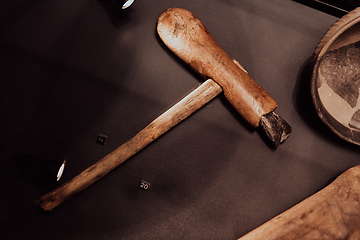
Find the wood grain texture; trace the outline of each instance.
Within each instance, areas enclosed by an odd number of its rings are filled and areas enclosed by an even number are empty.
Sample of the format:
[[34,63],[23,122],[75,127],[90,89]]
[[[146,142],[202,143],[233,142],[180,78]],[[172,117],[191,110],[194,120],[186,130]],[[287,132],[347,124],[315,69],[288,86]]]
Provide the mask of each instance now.
[[360,164],[346,171],[325,188],[313,195],[249,233],[238,240],[293,240],[297,239],[308,240],[322,239],[333,240],[351,240],[360,239]]
[[178,8],[170,8],[160,15],[158,22],[157,30],[160,37],[168,48],[174,52],[178,57],[187,63],[194,69],[202,75],[212,79],[218,83],[222,88],[226,97],[238,112],[254,127],[258,127],[261,116],[273,111],[277,106],[276,101],[263,89],[244,71],[236,65],[220,47],[200,21],[190,12],[186,10]]
[[165,133],[173,127],[196,111],[222,92],[221,87],[215,82],[209,79],[203,83],[197,88],[176,104],[157,118],[132,138],[96,163],[89,167],[71,180],[65,183],[53,191],[36,200],[34,204],[46,211],[50,211],[68,199],[72,197],[103,177],[111,171]]

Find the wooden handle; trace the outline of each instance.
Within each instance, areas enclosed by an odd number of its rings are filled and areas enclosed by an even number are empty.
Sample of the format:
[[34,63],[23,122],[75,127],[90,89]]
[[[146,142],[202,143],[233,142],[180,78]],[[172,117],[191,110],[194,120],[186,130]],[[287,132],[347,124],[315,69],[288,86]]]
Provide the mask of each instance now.
[[265,91],[245,72],[237,66],[219,46],[200,21],[190,12],[186,10],[177,8],[170,8],[160,15],[158,21],[157,30],[160,37],[170,50],[171,50],[180,58],[201,74],[216,81],[223,89],[225,95],[229,101],[237,110],[252,126],[257,127],[262,116],[274,110],[277,106],[276,101]]
[[348,170],[342,174],[335,180],[325,188],[313,195],[281,214],[262,225],[239,239],[240,240],[280,240],[284,239],[289,240],[297,240],[301,239],[305,240],[322,239],[334,240],[349,239],[360,239],[360,165],[359,165]]
[[36,200],[34,204],[46,211],[50,211],[63,202],[72,197],[106,175],[108,173],[138,152],[159,137],[200,108],[220,93],[222,92],[221,87],[215,82],[209,79],[168,110],[158,117],[146,127],[128,141],[106,156],[96,163],[89,167],[71,180],[65,183],[53,191]]

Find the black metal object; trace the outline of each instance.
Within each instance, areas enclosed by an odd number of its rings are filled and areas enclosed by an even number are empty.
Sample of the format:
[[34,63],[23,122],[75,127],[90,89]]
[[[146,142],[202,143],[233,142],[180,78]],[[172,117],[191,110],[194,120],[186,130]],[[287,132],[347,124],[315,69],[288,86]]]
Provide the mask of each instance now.
[[332,15],[337,17],[341,17],[346,14],[350,11],[358,7],[360,7],[360,0],[292,0],[294,1],[305,5],[318,10]]
[[275,147],[277,147],[288,138],[292,130],[291,126],[281,117],[274,112],[271,112],[267,114],[262,116],[259,123],[260,126],[264,131],[270,140],[274,143]]

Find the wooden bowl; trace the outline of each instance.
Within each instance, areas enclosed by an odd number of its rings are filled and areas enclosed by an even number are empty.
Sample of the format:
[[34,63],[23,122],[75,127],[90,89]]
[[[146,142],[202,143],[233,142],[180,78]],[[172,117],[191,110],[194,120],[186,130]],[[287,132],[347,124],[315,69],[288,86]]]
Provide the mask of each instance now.
[[360,145],[360,51],[360,8],[357,8],[340,19],[328,30],[317,46],[314,53],[314,65],[311,82],[311,92],[313,101],[317,112],[322,121],[336,134],[343,139],[355,144]]

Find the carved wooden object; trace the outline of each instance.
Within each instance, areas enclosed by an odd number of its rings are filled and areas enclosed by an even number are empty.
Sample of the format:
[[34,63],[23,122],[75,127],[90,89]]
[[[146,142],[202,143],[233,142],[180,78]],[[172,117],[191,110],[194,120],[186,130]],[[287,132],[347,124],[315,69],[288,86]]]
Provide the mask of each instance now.
[[[132,138],[108,155],[82,172],[71,180],[53,191],[36,200],[35,204],[44,210],[49,211],[89,186],[101,178],[145,147],[209,101],[223,91],[229,100],[242,115],[254,126],[262,125],[267,130],[266,132],[276,146],[287,138],[291,130],[290,126],[279,116],[272,112],[278,106],[274,99],[268,94],[253,80],[248,75],[238,63],[231,60],[220,48],[198,20],[192,14],[185,10],[173,9],[176,13],[175,15],[169,14],[171,10],[167,10],[159,17],[158,30],[160,35],[163,39],[169,37],[165,42],[174,41],[171,46],[181,47],[184,58],[195,68],[206,76],[212,76],[216,78],[218,83],[210,79],[203,84],[178,103],[156,119]],[[166,23],[175,23],[174,28]],[[173,31],[171,35],[167,35],[169,30]],[[177,35],[181,38],[172,38]]]
[[331,240],[355,240],[360,239],[360,165],[359,165],[348,170],[342,174],[335,180],[325,188],[313,195],[281,214],[262,225],[239,239],[240,240],[314,240],[322,239]]
[[168,48],[174,52],[178,57],[187,63],[200,74],[217,82],[222,88],[226,97],[229,101],[248,123],[254,127],[260,126],[274,145],[276,147],[286,140],[291,132],[291,127],[286,121],[273,111],[277,106],[277,102],[250,77],[244,69],[237,62],[233,62],[225,52],[220,47],[200,21],[190,12],[184,9],[176,8],[170,8],[160,15],[158,22],[157,30],[160,37]]
[[160,37],[168,48],[170,49],[180,58],[201,74],[216,81],[222,88],[226,97],[235,108],[252,126],[257,127],[262,116],[271,112],[277,107],[276,101],[264,90],[244,71],[236,65],[220,47],[200,21],[190,12],[184,9],[176,8],[170,8],[159,17],[157,29]]

